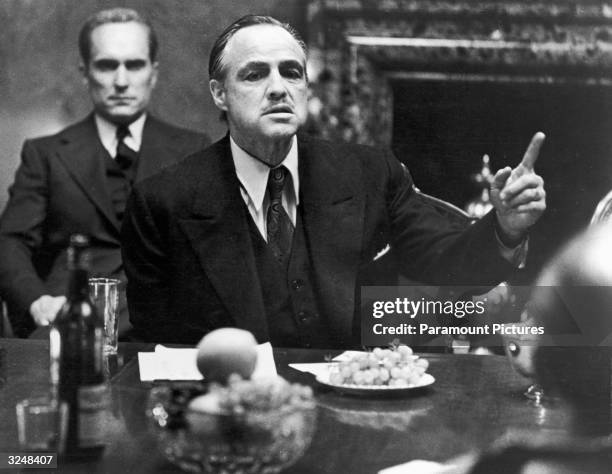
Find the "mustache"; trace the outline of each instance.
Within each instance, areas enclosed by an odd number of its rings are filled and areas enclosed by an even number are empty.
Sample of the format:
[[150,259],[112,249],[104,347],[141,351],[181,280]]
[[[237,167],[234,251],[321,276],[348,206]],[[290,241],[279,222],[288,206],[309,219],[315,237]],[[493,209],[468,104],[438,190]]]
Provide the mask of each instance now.
[[283,103],[281,104],[276,104],[266,108],[263,113],[266,114],[277,113],[281,112],[292,113],[294,112],[294,108],[291,104]]

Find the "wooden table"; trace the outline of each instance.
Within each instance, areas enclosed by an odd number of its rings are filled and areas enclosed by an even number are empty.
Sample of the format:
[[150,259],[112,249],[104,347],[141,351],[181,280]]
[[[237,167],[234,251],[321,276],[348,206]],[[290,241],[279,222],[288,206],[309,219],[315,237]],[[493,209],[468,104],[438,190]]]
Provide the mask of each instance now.
[[[319,405],[319,419],[313,443],[303,458],[288,471],[292,473],[375,473],[384,468],[414,459],[445,460],[467,451],[484,448],[509,429],[526,429],[541,433],[563,433],[569,430],[569,416],[561,404],[539,407],[527,401],[522,395],[527,383],[513,371],[504,357],[463,355],[426,355],[431,364],[429,371],[436,379],[435,384],[421,393],[399,399],[371,399],[342,396],[317,383],[311,375],[295,371],[287,366],[292,362],[322,362],[325,352],[316,350],[274,350],[279,373],[289,380],[310,385],[314,388]],[[151,384],[140,382],[136,355],[138,351],[153,350],[151,345],[121,343],[118,358],[111,361],[112,413],[108,423],[109,443],[102,458],[85,464],[72,463],[60,465],[59,472],[118,473],[155,473],[180,471],[165,460],[158,450],[144,413],[145,404]],[[46,390],[48,377],[48,341],[0,339],[0,348],[4,349],[0,367],[0,418],[2,425],[0,432],[0,452],[18,452],[15,405],[18,400]],[[584,414],[580,415],[581,431],[596,434],[610,431],[610,418],[593,404],[585,403]]]

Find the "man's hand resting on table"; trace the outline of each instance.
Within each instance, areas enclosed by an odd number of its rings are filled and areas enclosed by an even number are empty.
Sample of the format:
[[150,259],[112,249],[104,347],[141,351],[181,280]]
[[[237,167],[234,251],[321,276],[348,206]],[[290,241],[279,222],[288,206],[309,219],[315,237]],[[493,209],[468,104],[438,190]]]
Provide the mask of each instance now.
[[47,295],[43,295],[33,302],[30,306],[30,312],[37,326],[48,326],[55,319],[56,315],[66,300],[66,296],[60,296],[54,297]]
[[545,138],[544,133],[538,132],[533,137],[520,164],[513,169],[506,167],[496,172],[491,188],[491,199],[497,215],[499,237],[504,245],[511,247],[517,246],[524,238],[528,230],[539,218],[546,208],[546,196],[543,179],[535,173],[534,166]]

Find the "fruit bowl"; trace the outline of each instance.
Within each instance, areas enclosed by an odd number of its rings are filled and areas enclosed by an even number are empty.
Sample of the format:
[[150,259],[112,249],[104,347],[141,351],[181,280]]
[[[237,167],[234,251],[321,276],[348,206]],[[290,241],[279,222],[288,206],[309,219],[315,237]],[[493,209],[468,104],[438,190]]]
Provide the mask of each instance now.
[[[160,448],[168,460],[187,472],[226,473],[276,473],[291,465],[301,457],[310,444],[316,425],[316,404],[309,388],[290,384],[281,379],[264,382],[241,381],[239,389],[233,381],[226,388],[213,384],[207,388],[203,386],[181,387],[164,386],[152,388],[150,395],[147,414],[151,420]],[[192,402],[197,398],[208,399],[207,403],[194,410]]]

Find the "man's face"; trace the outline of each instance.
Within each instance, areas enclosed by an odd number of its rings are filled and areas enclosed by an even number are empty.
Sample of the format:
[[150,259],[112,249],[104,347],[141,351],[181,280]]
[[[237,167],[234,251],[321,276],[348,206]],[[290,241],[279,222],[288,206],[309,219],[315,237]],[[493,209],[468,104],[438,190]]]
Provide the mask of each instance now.
[[255,25],[240,30],[228,41],[223,58],[226,75],[222,83],[211,79],[211,89],[216,106],[227,112],[230,131],[237,143],[243,146],[256,142],[286,140],[292,137],[306,120],[307,108],[307,83],[304,53],[297,41],[283,28],[275,25]]
[[89,63],[82,66],[85,81],[88,86],[95,111],[104,118],[116,124],[128,124],[140,116],[148,106],[151,94],[157,79],[157,63],[152,63],[149,56],[148,30],[144,25],[133,22],[104,24],[94,29],[91,34],[91,51]]

